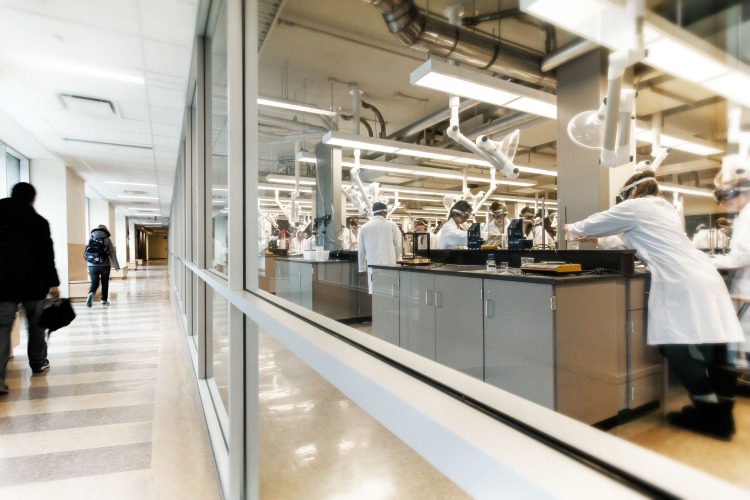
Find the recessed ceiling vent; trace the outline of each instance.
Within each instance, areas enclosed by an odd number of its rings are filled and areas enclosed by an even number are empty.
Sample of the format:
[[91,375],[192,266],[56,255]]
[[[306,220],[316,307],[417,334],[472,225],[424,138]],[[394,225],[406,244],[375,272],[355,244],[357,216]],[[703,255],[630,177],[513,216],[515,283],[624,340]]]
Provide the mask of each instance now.
[[101,117],[117,117],[119,114],[113,102],[108,100],[82,96],[66,94],[60,94],[60,98],[67,109],[76,112]]
[[129,190],[128,190],[124,190],[123,192],[129,195],[142,195],[149,194],[145,191]]

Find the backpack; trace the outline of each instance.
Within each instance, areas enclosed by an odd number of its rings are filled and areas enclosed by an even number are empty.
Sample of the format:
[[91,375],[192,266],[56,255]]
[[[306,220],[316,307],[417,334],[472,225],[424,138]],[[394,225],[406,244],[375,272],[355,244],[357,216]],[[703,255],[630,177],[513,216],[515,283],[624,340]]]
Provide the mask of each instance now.
[[90,238],[89,242],[85,248],[84,253],[84,257],[87,263],[97,265],[105,264],[108,254],[107,255],[105,240],[102,239]]

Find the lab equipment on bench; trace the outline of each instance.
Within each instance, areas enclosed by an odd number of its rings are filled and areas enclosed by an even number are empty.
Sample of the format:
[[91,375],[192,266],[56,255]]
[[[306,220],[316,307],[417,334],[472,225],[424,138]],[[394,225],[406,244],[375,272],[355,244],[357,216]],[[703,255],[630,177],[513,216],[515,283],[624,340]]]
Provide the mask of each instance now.
[[508,229],[508,249],[514,250],[523,249],[531,249],[533,245],[533,240],[525,239],[523,223],[525,219],[511,219]]

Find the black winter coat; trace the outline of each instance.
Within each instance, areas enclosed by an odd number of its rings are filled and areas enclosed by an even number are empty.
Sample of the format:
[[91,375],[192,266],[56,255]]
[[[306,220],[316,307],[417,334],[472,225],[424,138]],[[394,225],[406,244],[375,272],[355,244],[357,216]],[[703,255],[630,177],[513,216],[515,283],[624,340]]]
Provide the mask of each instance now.
[[0,200],[0,301],[40,300],[44,298],[51,287],[59,286],[59,280],[55,266],[53,245],[49,225],[46,219],[36,213],[32,206],[9,198]]

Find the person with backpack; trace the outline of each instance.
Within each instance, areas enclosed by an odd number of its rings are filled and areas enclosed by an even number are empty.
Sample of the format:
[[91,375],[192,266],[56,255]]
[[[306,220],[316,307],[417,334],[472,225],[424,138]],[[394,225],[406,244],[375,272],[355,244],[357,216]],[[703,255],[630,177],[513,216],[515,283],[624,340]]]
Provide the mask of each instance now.
[[23,305],[28,323],[28,335],[27,352],[30,367],[34,373],[41,373],[49,368],[45,330],[40,321],[45,299],[48,293],[55,298],[59,297],[59,280],[55,266],[53,245],[48,221],[38,214],[33,207],[37,190],[30,184],[21,181],[12,188],[11,197],[0,200],[0,395],[9,393],[5,381],[6,371],[11,352],[10,341],[11,330],[19,302]]
[[89,275],[91,284],[86,303],[87,307],[92,307],[94,296],[101,282],[102,289],[101,302],[102,306],[109,306],[108,294],[110,271],[111,265],[114,264],[115,269],[119,270],[120,266],[115,253],[114,247],[110,239],[110,233],[105,225],[99,225],[91,231],[91,236],[84,252],[84,257],[87,262]]

